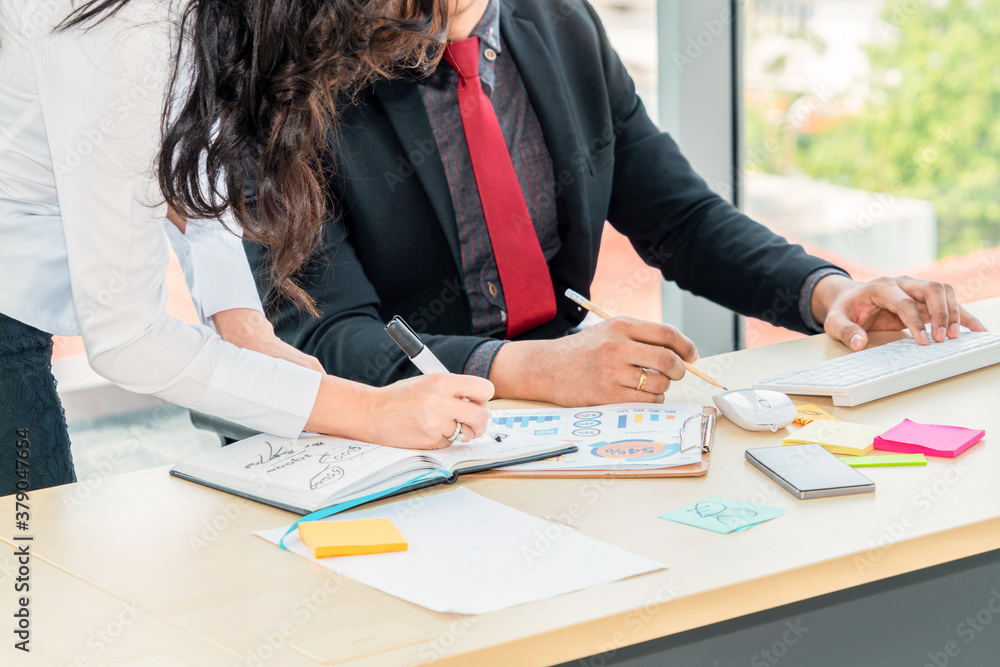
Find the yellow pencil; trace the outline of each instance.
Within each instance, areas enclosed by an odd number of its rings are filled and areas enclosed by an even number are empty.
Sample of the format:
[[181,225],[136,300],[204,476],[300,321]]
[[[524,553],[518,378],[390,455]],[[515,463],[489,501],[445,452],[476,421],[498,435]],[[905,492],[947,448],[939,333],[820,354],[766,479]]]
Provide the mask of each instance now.
[[[584,308],[604,319],[611,319],[612,315],[576,292],[571,289],[566,289],[565,294],[568,298]],[[682,360],[686,370],[705,381],[726,391],[726,388],[719,381],[690,363]]]

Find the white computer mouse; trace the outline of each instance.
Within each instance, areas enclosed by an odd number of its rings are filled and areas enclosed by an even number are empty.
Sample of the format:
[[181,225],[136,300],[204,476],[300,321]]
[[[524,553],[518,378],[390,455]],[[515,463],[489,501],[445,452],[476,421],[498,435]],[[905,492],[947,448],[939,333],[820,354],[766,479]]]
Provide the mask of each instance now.
[[736,425],[746,430],[755,431],[775,431],[788,425],[795,419],[796,409],[789,397],[785,394],[777,391],[761,389],[742,389],[728,391],[714,396],[713,400],[721,412]]

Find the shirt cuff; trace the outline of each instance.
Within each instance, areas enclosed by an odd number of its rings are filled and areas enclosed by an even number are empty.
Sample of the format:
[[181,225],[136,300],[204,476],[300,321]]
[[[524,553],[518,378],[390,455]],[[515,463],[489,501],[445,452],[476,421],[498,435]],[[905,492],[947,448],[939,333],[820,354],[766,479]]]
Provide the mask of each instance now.
[[807,277],[800,291],[799,306],[800,315],[807,329],[814,333],[824,333],[824,328],[815,318],[812,311],[812,297],[816,286],[822,279],[831,275],[840,275],[850,278],[849,274],[844,270],[833,267],[825,267],[815,271]]
[[253,429],[280,437],[293,439],[301,436],[313,410],[324,375],[317,371],[280,359],[270,357],[224,343],[210,383],[211,393],[207,392],[195,408],[199,411],[218,416]]
[[472,375],[488,379],[491,371],[494,360],[501,347],[510,341],[505,341],[489,339],[480,344],[474,349],[466,363],[462,373]]

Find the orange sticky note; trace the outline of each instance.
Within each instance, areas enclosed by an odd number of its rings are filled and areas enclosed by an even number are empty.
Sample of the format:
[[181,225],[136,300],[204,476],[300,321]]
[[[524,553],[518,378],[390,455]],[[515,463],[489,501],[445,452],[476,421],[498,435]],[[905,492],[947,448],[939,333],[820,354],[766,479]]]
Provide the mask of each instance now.
[[401,551],[408,550],[408,543],[389,518],[336,521],[311,521],[298,524],[298,533],[303,542],[313,553],[316,558],[333,556],[356,555]]
[[812,404],[807,404],[803,405],[796,405],[796,416],[794,422],[803,426],[807,425],[813,421],[818,420],[836,420],[833,416],[820,408]]

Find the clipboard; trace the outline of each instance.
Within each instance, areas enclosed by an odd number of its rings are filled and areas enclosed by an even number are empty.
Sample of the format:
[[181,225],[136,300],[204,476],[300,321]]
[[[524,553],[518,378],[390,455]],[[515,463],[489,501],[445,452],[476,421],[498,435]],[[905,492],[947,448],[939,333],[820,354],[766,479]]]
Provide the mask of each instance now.
[[[555,479],[560,478],[587,478],[620,477],[643,478],[678,477],[694,477],[707,475],[710,463],[712,446],[714,439],[714,430],[718,414],[717,408],[711,407],[703,407],[701,417],[700,442],[696,445],[701,448],[702,457],[699,463],[665,468],[631,469],[545,470],[504,470],[492,469],[470,475],[470,479],[479,478],[505,479],[522,478]],[[682,425],[681,432],[682,448],[684,429]]]

